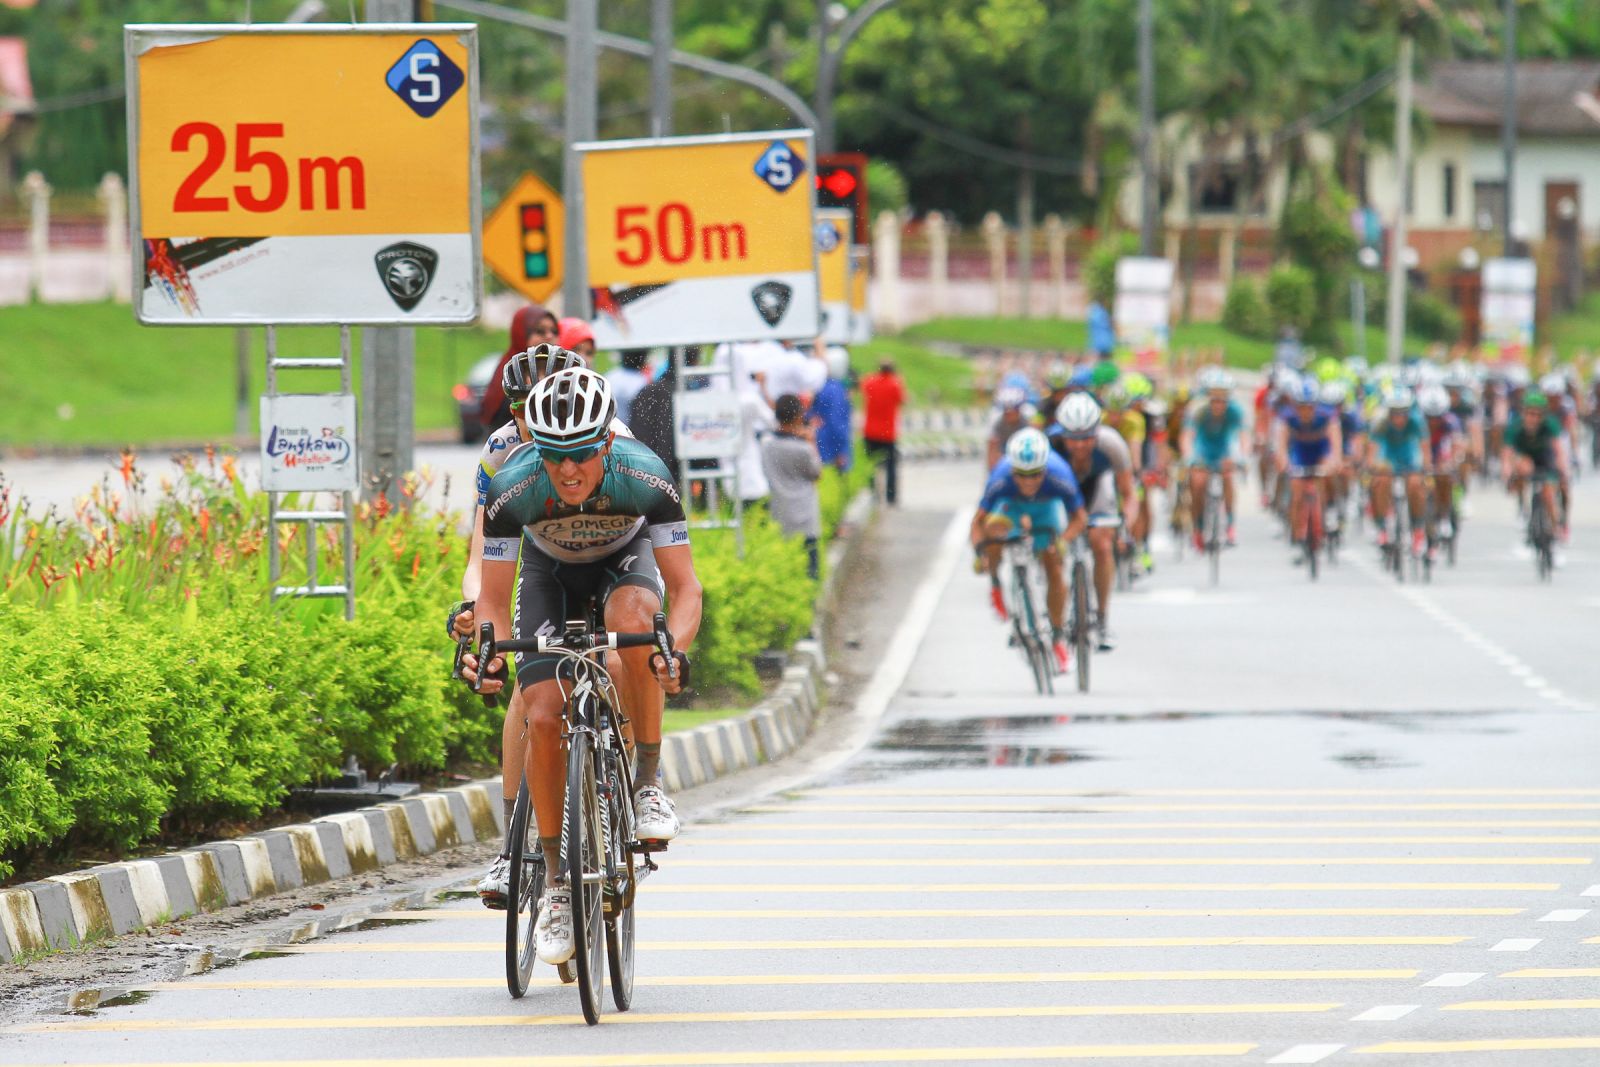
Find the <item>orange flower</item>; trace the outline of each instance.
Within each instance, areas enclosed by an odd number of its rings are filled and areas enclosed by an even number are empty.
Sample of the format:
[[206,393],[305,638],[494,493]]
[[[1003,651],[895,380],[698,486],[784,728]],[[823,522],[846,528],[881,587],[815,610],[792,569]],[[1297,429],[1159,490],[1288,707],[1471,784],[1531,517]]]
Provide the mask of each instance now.
[[131,483],[136,459],[135,453],[129,448],[125,447],[121,453],[121,461],[119,469],[126,488]]
[[208,443],[205,447],[206,456],[209,468],[214,471],[216,463],[216,449],[214,444]]
[[223,457],[222,464],[223,473],[229,482],[236,484],[239,480],[237,468],[236,458],[231,455]]
[[202,539],[208,539],[211,525],[211,516],[208,508],[202,506],[199,513],[199,523]]
[[411,569],[411,576],[414,581],[419,576],[421,561],[421,552],[419,550],[415,553]]
[[392,506],[388,500],[386,493],[379,493],[374,509],[376,516],[380,519],[386,518],[393,510]]

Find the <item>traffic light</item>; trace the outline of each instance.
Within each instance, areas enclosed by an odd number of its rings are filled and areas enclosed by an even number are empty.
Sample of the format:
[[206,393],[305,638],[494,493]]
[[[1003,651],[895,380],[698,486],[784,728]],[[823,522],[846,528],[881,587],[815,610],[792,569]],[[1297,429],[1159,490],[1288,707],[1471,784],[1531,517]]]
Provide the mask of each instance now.
[[854,244],[865,244],[869,242],[869,222],[866,181],[866,157],[860,153],[835,153],[819,157],[815,178],[818,207],[846,208],[852,212],[854,223]]
[[550,255],[550,245],[546,204],[542,202],[520,204],[519,212],[522,234],[523,270],[526,280],[541,280],[549,277],[551,268]]

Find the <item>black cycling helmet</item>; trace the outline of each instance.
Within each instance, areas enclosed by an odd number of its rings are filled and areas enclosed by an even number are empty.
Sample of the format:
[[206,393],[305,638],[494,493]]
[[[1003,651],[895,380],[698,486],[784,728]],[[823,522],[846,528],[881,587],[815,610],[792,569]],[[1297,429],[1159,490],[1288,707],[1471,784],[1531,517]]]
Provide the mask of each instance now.
[[552,373],[573,368],[585,368],[587,364],[581,355],[553,344],[539,343],[513,356],[506,364],[502,373],[502,385],[508,399],[515,401],[526,400],[539,380]]

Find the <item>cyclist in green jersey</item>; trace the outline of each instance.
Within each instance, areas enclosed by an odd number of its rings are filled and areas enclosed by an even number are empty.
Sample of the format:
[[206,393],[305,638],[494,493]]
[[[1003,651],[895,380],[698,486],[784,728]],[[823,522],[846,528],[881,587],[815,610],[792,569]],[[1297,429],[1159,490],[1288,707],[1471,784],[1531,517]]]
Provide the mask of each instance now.
[[1562,500],[1567,496],[1570,483],[1570,466],[1560,420],[1550,412],[1548,398],[1541,392],[1531,389],[1523,395],[1520,408],[1509,417],[1505,430],[1501,468],[1508,473],[1508,490],[1517,495],[1530,477],[1535,480],[1537,491],[1544,496],[1549,515],[1556,517],[1558,541],[1566,542],[1568,532],[1566,518],[1556,496],[1556,484],[1560,486]]

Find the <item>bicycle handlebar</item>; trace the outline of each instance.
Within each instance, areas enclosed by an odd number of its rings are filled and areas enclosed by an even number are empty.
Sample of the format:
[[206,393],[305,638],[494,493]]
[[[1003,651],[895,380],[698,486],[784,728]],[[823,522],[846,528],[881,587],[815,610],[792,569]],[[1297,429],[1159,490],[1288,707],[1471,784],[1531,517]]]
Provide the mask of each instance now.
[[[554,636],[538,635],[534,637],[496,641],[492,622],[484,622],[479,626],[478,663],[477,681],[468,684],[470,689],[481,694],[485,677],[484,668],[502,654],[537,652],[587,656],[594,652],[646,647],[653,647],[668,664],[672,677],[678,678],[680,661],[674,656],[673,639],[667,627],[665,613],[657,612],[653,619],[653,629],[648,632],[617,632],[605,631]],[[453,677],[461,678],[462,657],[470,648],[470,638],[462,638],[458,645]],[[493,694],[482,696],[488,706],[497,706]]]

